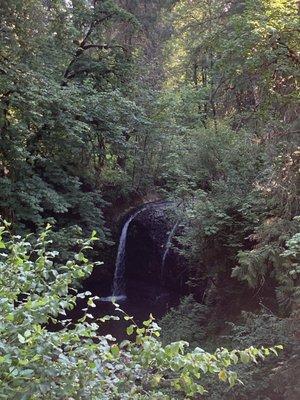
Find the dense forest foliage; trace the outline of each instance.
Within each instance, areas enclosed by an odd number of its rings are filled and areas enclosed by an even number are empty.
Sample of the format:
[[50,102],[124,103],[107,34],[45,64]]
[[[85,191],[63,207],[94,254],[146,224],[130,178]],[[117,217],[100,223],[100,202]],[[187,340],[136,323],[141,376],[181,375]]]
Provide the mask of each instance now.
[[[300,196],[300,155],[299,84],[300,2],[292,0],[0,0],[0,213],[2,220],[0,247],[0,398],[7,399],[214,399],[295,400],[299,398],[299,352]],[[128,333],[137,339],[116,344],[111,337],[98,335],[98,324],[106,321],[90,322],[90,312],[77,324],[68,320],[60,330],[53,332],[49,325],[74,306],[76,298],[91,296],[80,291],[80,281],[90,275],[94,264],[85,257],[99,261],[115,257],[112,245],[117,233],[116,220],[126,211],[153,198],[174,201],[179,228],[174,243],[187,268],[186,296],[159,321],[161,332],[152,317],[139,329],[133,320]],[[278,358],[256,361],[276,352],[277,345],[284,345]],[[95,298],[89,297],[89,306],[93,309]],[[240,378],[244,385],[233,386]],[[186,352],[186,342],[190,343],[190,352]]]

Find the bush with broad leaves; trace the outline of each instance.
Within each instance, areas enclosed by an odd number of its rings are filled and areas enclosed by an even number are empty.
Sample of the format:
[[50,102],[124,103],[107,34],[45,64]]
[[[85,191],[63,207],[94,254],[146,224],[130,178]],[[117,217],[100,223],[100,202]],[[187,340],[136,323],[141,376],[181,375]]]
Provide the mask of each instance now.
[[[132,322],[126,331],[130,339],[119,343],[110,335],[102,336],[99,332],[99,326],[107,320],[119,318],[115,316],[107,316],[96,319],[86,310],[84,316],[76,322],[67,319],[66,312],[74,308],[78,297],[85,298],[89,307],[95,307],[95,298],[88,292],[80,293],[79,282],[91,274],[94,266],[86,257],[86,252],[97,238],[95,231],[88,241],[82,241],[80,251],[63,266],[56,262],[57,252],[48,250],[50,225],[36,238],[32,235],[23,238],[9,234],[9,224],[5,222],[0,229],[0,399],[29,400],[60,400],[167,399],[194,398],[207,392],[201,384],[203,375],[210,374],[234,387],[238,380],[237,374],[230,368],[238,363],[250,363],[266,357],[271,352],[276,354],[281,345],[269,349],[250,347],[244,350],[230,350],[219,348],[212,354],[198,347],[188,353],[188,342],[180,341],[163,346],[159,339],[160,331],[152,316],[139,328],[131,317],[123,313],[125,319]],[[56,332],[48,328],[50,324],[59,324]],[[116,310],[121,311],[117,304]]]

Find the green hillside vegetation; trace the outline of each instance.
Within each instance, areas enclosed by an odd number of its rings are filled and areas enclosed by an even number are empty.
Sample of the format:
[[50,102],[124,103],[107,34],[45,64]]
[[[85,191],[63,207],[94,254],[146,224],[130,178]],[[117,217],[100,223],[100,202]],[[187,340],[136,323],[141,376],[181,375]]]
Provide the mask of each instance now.
[[[0,398],[19,400],[135,399],[296,400],[300,395],[299,323],[300,225],[300,122],[299,117],[300,1],[292,0],[0,0],[0,242]],[[94,268],[101,270],[96,261],[107,261],[115,257],[112,244],[118,230],[117,221],[123,212],[152,198],[176,202],[179,225],[173,245],[186,263],[188,294],[158,322],[151,317],[140,326],[116,304],[116,315],[92,319],[97,300],[80,288]],[[127,331],[128,339],[120,343],[110,335],[101,335],[99,328],[109,319],[124,318],[131,324]],[[87,301],[87,310],[80,321],[70,320],[68,315],[79,299]]]

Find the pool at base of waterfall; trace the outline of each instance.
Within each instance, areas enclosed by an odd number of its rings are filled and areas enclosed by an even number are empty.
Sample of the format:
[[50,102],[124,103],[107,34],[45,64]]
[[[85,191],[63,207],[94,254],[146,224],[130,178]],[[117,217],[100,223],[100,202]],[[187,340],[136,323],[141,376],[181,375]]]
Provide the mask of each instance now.
[[[164,316],[171,307],[176,306],[179,302],[179,294],[168,290],[159,285],[129,279],[126,282],[126,295],[118,296],[117,297],[111,296],[105,287],[99,287],[97,284],[85,286],[84,289],[88,289],[92,294],[92,296],[97,296],[98,300],[94,300],[96,307],[89,310],[89,314],[92,314],[95,320],[104,316],[118,316],[120,320],[108,320],[101,324],[100,332],[104,335],[109,334],[115,337],[118,341],[128,339],[125,328],[133,322],[124,320],[124,314],[131,316],[138,325],[142,325],[143,321],[148,320],[151,313],[157,321]],[[119,308],[125,312],[115,311],[115,304],[118,304]],[[82,308],[86,308],[86,303],[82,300]],[[78,312],[74,315],[75,319],[81,316]]]
[[109,302],[114,303],[123,302],[127,300],[127,296],[125,295],[120,295],[116,296],[113,295],[105,297],[100,297],[100,299],[99,300],[103,302]]

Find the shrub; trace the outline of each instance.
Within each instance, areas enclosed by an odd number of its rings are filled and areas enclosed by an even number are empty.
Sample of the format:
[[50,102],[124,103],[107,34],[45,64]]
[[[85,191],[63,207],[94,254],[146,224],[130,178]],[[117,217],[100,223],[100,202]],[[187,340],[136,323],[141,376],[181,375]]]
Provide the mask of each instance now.
[[[135,339],[118,342],[110,335],[103,336],[99,332],[99,326],[107,320],[119,318],[112,316],[105,316],[95,320],[88,309],[95,307],[97,298],[91,297],[89,291],[81,294],[78,283],[90,274],[94,266],[84,255],[97,238],[94,231],[90,239],[81,243],[81,251],[64,265],[55,262],[59,253],[48,250],[50,225],[35,240],[31,234],[25,238],[8,234],[9,224],[5,223],[0,229],[0,317],[0,398],[19,400],[34,400],[38,399],[57,400],[153,399],[174,399],[194,397],[197,393],[203,394],[205,390],[201,383],[204,374],[215,375],[222,381],[227,382],[232,386],[238,381],[237,375],[230,367],[236,364],[254,362],[265,357],[271,351],[263,347],[229,351],[224,348],[218,348],[212,355],[199,347],[190,352],[185,351],[189,343],[182,341],[174,342],[164,346],[158,339],[161,330],[151,317],[139,328],[129,315],[124,314],[124,318],[132,323],[127,329],[127,334]],[[87,306],[83,317],[75,323],[66,317],[66,312],[75,307],[77,298],[86,298]],[[54,324],[56,329],[49,329],[49,323]],[[279,345],[270,349],[275,352]],[[116,306],[117,311],[122,311]]]

